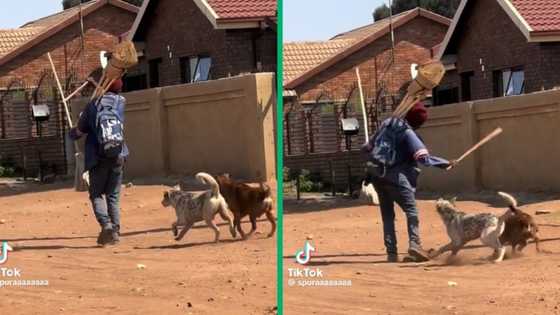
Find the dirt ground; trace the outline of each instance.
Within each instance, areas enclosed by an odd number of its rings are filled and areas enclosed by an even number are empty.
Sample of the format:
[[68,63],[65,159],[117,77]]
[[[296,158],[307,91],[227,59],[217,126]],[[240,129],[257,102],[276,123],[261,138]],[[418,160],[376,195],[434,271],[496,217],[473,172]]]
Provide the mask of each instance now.
[[[135,186],[123,189],[122,202],[121,245],[103,248],[97,247],[95,242],[99,229],[92,212],[86,193],[78,193],[69,188],[53,185],[35,187],[31,192],[19,191],[17,195],[0,189],[0,240],[8,240],[17,250],[9,253],[9,259],[2,267],[21,269],[21,279],[49,280],[49,287],[0,287],[0,309],[6,314],[268,314],[276,307],[276,238],[266,238],[270,225],[266,222],[259,222],[259,234],[247,241],[233,240],[226,227],[221,225],[223,243],[213,244],[213,231],[198,224],[179,242],[174,241],[169,227],[174,219],[174,210],[160,206],[164,186]],[[11,280],[0,274],[0,280]],[[245,230],[249,230],[249,223],[244,223]]]
[[[539,196],[520,199],[521,208],[531,214],[538,210],[551,210],[557,213],[535,217],[541,226],[541,248],[548,252],[537,254],[534,245],[530,244],[519,257],[507,259],[498,265],[486,260],[493,250],[481,246],[479,241],[474,242],[466,249],[460,252],[454,261],[447,261],[447,254],[438,260],[420,264],[410,263],[386,263],[382,235],[382,225],[379,209],[375,206],[364,206],[362,202],[347,200],[327,200],[285,201],[284,230],[284,284],[285,288],[284,299],[286,314],[560,314],[560,200],[560,196]],[[419,202],[421,221],[421,233],[425,248],[437,247],[448,241],[445,229],[435,210],[434,197],[427,197]],[[323,275],[322,280],[351,280],[352,285],[348,287],[302,287],[292,282],[303,278],[289,277],[288,268],[319,268]],[[497,213],[504,211],[504,204],[494,197],[478,198],[460,196],[458,206],[466,212],[478,212],[487,211]],[[316,250],[312,255],[311,261],[304,267],[295,263],[294,254],[302,248],[307,237],[312,237],[312,243]],[[407,240],[405,218],[401,210],[397,207],[397,222],[399,251],[404,253],[407,249]]]

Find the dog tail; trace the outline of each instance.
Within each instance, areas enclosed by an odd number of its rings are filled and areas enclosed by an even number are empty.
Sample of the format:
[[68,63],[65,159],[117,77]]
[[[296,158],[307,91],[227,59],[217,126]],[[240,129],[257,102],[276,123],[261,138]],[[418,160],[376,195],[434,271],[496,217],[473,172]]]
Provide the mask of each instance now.
[[517,208],[518,204],[516,199],[512,196],[504,192],[498,192],[499,195],[507,202],[509,207],[512,212],[516,213],[518,209]]
[[220,194],[219,186],[217,182],[210,174],[202,172],[198,172],[195,177],[196,177],[201,183],[210,185],[211,187],[212,192],[212,196],[216,196]]

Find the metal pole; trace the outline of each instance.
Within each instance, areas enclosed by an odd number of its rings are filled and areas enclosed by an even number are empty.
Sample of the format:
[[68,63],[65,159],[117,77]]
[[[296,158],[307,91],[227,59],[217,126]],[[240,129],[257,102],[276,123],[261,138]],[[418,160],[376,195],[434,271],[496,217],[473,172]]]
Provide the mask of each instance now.
[[298,173],[296,177],[296,198],[299,202],[300,198],[300,174]]
[[43,163],[41,150],[38,149],[37,152],[38,152],[39,166],[39,178],[41,183],[43,182],[44,178],[43,167]]
[[331,179],[331,193],[333,197],[336,195],[336,178],[332,159],[329,160],[329,164]]
[[347,163],[348,181],[348,188],[349,196],[352,196],[352,181],[351,162],[351,155],[352,157],[351,150],[351,136],[347,136],[347,143],[348,159]]

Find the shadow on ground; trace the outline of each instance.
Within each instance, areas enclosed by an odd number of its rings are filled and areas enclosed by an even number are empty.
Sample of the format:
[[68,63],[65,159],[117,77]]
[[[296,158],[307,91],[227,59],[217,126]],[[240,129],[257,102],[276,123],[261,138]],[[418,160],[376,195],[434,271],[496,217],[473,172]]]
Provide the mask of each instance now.
[[[341,195],[334,197],[327,193],[305,193],[301,195],[301,199],[297,200],[294,196],[288,195],[284,197],[284,214],[312,212],[356,207],[369,206],[378,208],[378,206],[371,205],[360,199],[353,199],[347,196]],[[448,198],[457,197],[457,201],[472,201],[484,203],[494,208],[505,208],[508,206],[501,197],[496,192],[488,191],[484,191],[477,193],[441,194],[431,192],[422,191],[417,193],[417,199],[425,201],[436,200],[441,197]],[[511,193],[518,201],[520,206],[529,205],[549,201],[560,200],[560,193]]]
[[[358,264],[383,264],[387,263],[385,253],[349,253],[347,254],[338,254],[312,255],[312,259],[305,266],[318,266]],[[441,257],[425,263],[405,263],[398,267],[405,268],[415,268],[422,267],[426,268],[441,267],[447,267],[469,265],[477,266],[492,263],[487,259],[465,260],[461,258],[460,251],[457,257],[444,256],[445,254]],[[463,251],[487,247],[483,245],[467,245],[461,250]],[[549,238],[540,240],[541,243],[560,241],[560,237],[558,238]],[[288,260],[295,260],[295,255],[287,255],[282,258]],[[554,252],[543,250],[540,254],[560,254]],[[511,253],[506,256],[507,259],[514,259],[518,257],[511,257]],[[379,258],[375,260],[363,260],[371,257],[371,258]],[[406,256],[406,253],[400,253],[401,258],[402,257]],[[528,243],[534,243],[532,240]],[[338,259],[331,259],[333,258],[340,258]],[[354,260],[351,258],[357,258]]]

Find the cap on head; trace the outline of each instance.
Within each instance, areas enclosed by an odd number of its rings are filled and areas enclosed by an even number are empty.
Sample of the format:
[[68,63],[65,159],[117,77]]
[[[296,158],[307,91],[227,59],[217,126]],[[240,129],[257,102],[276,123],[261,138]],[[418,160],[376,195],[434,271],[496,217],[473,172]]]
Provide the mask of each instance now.
[[120,78],[114,81],[109,88],[108,91],[115,93],[119,93],[122,91],[123,83],[122,79]]
[[428,114],[427,110],[423,104],[422,102],[417,102],[408,112],[405,118],[406,120],[412,128],[416,129],[422,126],[428,118]]

